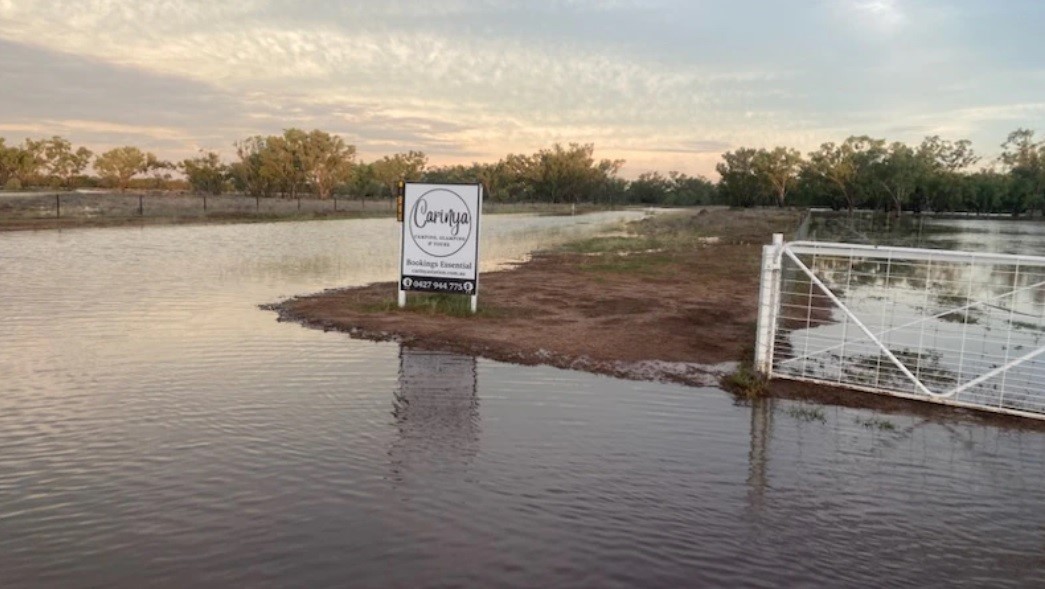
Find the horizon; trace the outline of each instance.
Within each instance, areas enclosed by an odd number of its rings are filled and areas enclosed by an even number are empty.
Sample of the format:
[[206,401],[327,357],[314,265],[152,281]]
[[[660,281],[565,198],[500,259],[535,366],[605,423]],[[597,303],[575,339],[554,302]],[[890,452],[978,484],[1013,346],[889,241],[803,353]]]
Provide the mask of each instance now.
[[395,152],[424,151],[431,166],[497,161],[510,153],[532,153],[556,143],[594,144],[597,158],[626,160],[621,176],[631,179],[646,171],[672,171],[717,178],[714,168],[722,153],[744,147],[792,146],[805,154],[822,144],[864,134],[915,145],[928,135],[970,140],[984,160],[994,159],[1009,132],[1018,128],[1045,129],[1045,68],[1038,57],[1045,47],[1033,24],[1045,21],[1045,6],[1029,1],[906,2],[901,0],[829,0],[788,7],[760,0],[711,6],[688,2],[563,0],[533,4],[503,0],[405,1],[381,4],[313,2],[291,6],[265,0],[216,5],[186,0],[144,5],[126,0],[56,1],[43,6],[16,6],[12,0],[0,0],[0,75],[11,82],[0,96],[0,134],[10,141],[59,135],[96,151],[132,144],[171,161],[195,156],[199,150],[218,152],[228,162],[234,154],[233,142],[254,135],[278,134],[285,128],[319,129],[343,136],[367,162]]

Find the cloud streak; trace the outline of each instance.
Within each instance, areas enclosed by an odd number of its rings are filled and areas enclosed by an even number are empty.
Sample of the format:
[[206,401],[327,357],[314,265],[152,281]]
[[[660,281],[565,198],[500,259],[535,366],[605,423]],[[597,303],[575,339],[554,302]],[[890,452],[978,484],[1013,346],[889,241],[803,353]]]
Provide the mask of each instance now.
[[[276,132],[288,126],[318,127],[345,135],[367,158],[409,148],[429,151],[433,162],[490,158],[567,141],[594,142],[604,157],[641,154],[626,170],[633,175],[662,163],[708,174],[714,166],[707,152],[747,145],[789,144],[804,149],[852,133],[907,132],[889,139],[916,140],[916,128],[964,128],[972,139],[995,145],[1004,125],[1042,126],[1043,116],[1037,108],[1022,108],[1045,89],[1042,66],[1033,60],[996,62],[976,44],[991,45],[992,33],[977,28],[977,20],[997,26],[1007,16],[985,1],[963,11],[931,2],[908,3],[897,0],[840,0],[784,9],[776,2],[713,3],[564,0],[541,3],[488,0],[284,3],[266,0],[231,2],[91,0],[26,3],[0,0],[0,71],[14,90],[0,95],[6,129],[54,127],[83,142],[151,141],[179,157],[201,147],[230,153],[230,142],[251,134]],[[1042,41],[1030,31],[1008,36],[1007,42],[1041,53]],[[1014,113],[1017,118],[974,116],[985,109]],[[1023,19],[1036,14],[1033,3],[1021,4]],[[935,113],[952,113],[953,121],[944,121]]]

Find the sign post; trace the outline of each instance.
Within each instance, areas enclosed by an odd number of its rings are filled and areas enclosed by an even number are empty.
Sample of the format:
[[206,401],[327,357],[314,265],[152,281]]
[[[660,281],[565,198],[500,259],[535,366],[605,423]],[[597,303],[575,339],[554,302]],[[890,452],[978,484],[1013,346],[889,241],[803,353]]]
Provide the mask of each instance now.
[[478,290],[479,233],[483,193],[482,184],[438,184],[406,183],[403,192],[403,215],[398,303],[400,307],[405,307],[407,291],[434,292],[469,296],[471,311],[476,313]]

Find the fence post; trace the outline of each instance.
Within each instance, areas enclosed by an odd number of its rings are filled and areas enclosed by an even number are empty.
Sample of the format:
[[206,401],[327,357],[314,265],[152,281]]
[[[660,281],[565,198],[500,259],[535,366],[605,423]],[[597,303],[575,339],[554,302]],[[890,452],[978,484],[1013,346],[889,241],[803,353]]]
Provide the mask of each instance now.
[[203,208],[205,214],[207,211],[207,196],[204,192],[203,197]]
[[143,210],[143,195],[139,195],[139,216],[143,216],[144,215]]
[[56,194],[55,196],[56,200],[56,219],[60,219],[60,194]]
[[258,196],[256,196],[256,213],[259,213],[260,211],[260,197]]
[[773,352],[780,298],[782,257],[784,244],[782,234],[774,234],[772,245],[763,246],[758,312],[758,326],[754,362],[756,370],[768,378],[772,372]]

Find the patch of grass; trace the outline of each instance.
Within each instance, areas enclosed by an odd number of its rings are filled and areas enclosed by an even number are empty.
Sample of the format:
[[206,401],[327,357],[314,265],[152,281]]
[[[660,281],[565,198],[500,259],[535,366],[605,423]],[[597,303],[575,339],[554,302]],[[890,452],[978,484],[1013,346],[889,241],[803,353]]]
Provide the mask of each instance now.
[[869,429],[876,429],[882,431],[896,431],[896,425],[891,421],[877,417],[873,417],[864,419],[857,417],[855,423]]
[[790,232],[801,220],[801,213],[794,211],[775,210],[739,211],[691,209],[683,211],[657,214],[629,223],[615,234],[578,240],[556,248],[555,252],[591,255],[604,254],[626,254],[660,252],[691,252],[706,245],[709,237],[719,238],[720,243],[765,243],[774,232]]
[[749,400],[765,397],[768,393],[768,381],[749,365],[743,364],[734,372],[721,377],[720,382],[721,387],[739,398]]
[[590,254],[618,254],[650,250],[659,248],[659,243],[655,240],[638,236],[625,236],[615,235],[587,238],[567,243],[559,247],[557,251],[567,253]]
[[817,421],[822,423],[826,423],[826,417],[823,409],[819,407],[803,406],[794,406],[787,409],[786,413],[797,420],[810,422]]
[[644,275],[654,275],[661,274],[672,261],[670,256],[654,254],[648,254],[639,256],[600,256],[581,265],[581,269],[588,272],[615,273],[624,273]]
[[435,293],[410,293],[407,298],[407,306],[401,309],[395,299],[363,307],[365,311],[378,313],[397,312],[408,312],[429,315],[438,315],[467,318],[474,317],[493,317],[501,315],[499,311],[480,303],[476,313],[472,313],[470,307],[470,297],[466,296]]

